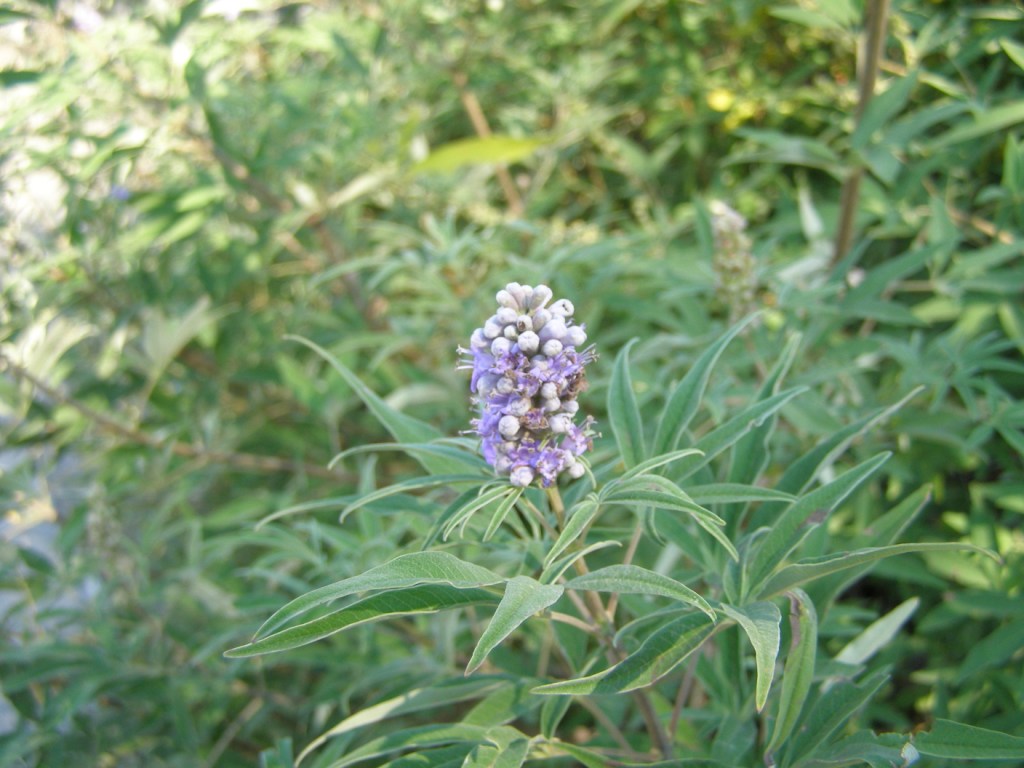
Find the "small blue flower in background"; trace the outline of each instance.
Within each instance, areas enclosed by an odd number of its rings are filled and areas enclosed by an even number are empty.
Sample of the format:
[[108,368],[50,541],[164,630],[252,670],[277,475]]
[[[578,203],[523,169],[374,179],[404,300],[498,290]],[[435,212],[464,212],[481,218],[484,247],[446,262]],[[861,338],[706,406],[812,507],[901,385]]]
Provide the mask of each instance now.
[[574,423],[580,408],[575,396],[586,387],[585,366],[596,358],[592,346],[584,348],[587,338],[584,326],[573,324],[574,305],[565,298],[551,303],[552,290],[546,285],[530,286],[511,282],[495,296],[499,306],[494,315],[472,334],[469,349],[458,348],[463,357],[463,368],[473,370],[470,387],[480,416],[470,422],[482,439],[482,454],[499,474],[509,476],[513,485],[525,487],[537,480],[546,488],[554,484],[563,472],[573,479],[583,475],[586,467],[576,459],[592,446],[592,417]]
[[131,190],[124,186],[119,184],[114,184],[111,188],[109,194],[109,198],[119,201],[127,201],[131,196]]

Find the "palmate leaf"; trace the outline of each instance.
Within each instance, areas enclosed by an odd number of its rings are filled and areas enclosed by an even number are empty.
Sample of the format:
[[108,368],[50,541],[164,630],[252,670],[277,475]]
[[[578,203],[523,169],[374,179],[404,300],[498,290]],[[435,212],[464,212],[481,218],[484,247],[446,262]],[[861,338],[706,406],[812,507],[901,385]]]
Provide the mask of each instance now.
[[722,612],[737,622],[746,634],[754,649],[757,674],[755,697],[756,708],[760,712],[765,705],[774,675],[775,663],[779,652],[781,615],[779,609],[773,603],[764,601],[750,604],[740,607],[721,605]]
[[478,588],[460,589],[445,585],[426,585],[375,594],[344,608],[322,617],[275,633],[245,645],[227,651],[224,655],[230,658],[242,658],[287,650],[314,642],[351,627],[392,617],[412,614],[431,613],[455,608],[498,603],[498,599],[493,593]]
[[488,586],[501,583],[506,579],[485,568],[463,561],[447,552],[418,552],[403,555],[363,573],[314,590],[291,601],[277,611],[260,627],[255,636],[257,638],[275,629],[291,619],[317,606],[350,595],[366,591],[399,589],[428,584],[441,584],[460,589]]
[[561,585],[543,584],[527,576],[516,576],[507,583],[505,593],[500,602],[491,621],[482,634],[466,668],[467,675],[478,669],[492,650],[528,618],[550,606],[562,596],[564,589]]
[[544,685],[533,689],[533,693],[544,694],[571,695],[608,694],[627,692],[648,686],[667,675],[708,639],[716,629],[714,622],[705,614],[691,613],[670,621],[648,636],[639,649],[617,664],[596,674],[581,678]]
[[565,585],[568,589],[615,593],[616,594],[639,594],[668,597],[698,608],[706,614],[714,621],[716,617],[715,611],[703,597],[677,580],[635,565],[627,564],[620,564],[602,568],[574,578]]

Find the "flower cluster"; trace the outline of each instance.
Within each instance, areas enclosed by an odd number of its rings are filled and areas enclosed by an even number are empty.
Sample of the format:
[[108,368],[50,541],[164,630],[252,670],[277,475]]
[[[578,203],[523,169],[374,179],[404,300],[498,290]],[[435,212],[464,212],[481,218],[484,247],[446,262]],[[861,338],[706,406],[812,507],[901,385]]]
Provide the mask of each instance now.
[[736,319],[748,313],[754,308],[758,284],[755,261],[751,251],[751,240],[746,234],[747,223],[743,216],[726,204],[716,200],[709,204],[715,244],[713,267],[716,274],[720,296],[731,312],[732,319]]
[[508,475],[513,485],[524,487],[539,479],[544,488],[553,485],[562,472],[575,479],[583,475],[586,468],[576,459],[591,447],[592,418],[586,417],[579,425],[573,422],[580,408],[575,396],[586,387],[585,366],[595,358],[592,346],[584,348],[587,338],[584,326],[573,324],[574,305],[565,298],[551,303],[552,290],[544,285],[532,286],[510,283],[495,296],[500,307],[472,336],[469,349],[458,348],[464,358],[462,368],[472,369],[471,390],[480,415],[470,423],[482,438],[482,454],[500,475]]

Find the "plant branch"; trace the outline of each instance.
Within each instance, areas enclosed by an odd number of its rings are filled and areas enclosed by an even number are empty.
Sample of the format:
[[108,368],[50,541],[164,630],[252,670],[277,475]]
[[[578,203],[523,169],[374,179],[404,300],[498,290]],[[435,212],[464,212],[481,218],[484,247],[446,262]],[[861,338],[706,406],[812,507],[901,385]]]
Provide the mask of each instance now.
[[[869,0],[865,12],[865,28],[858,59],[858,100],[855,115],[855,124],[859,125],[873,96],[885,41],[890,0]],[[833,264],[838,263],[846,254],[852,241],[856,212],[858,207],[860,185],[864,169],[859,162],[851,168],[843,184],[840,203],[840,215],[833,256]]]
[[175,456],[195,459],[211,464],[222,464],[244,471],[257,473],[268,472],[302,473],[319,478],[338,480],[346,476],[318,465],[274,457],[241,452],[213,451],[178,441],[158,438],[133,427],[128,426],[71,396],[62,393],[1,352],[0,365],[9,369],[17,379],[27,382],[55,402],[72,408],[102,430],[117,436],[127,441],[160,450],[167,450]]

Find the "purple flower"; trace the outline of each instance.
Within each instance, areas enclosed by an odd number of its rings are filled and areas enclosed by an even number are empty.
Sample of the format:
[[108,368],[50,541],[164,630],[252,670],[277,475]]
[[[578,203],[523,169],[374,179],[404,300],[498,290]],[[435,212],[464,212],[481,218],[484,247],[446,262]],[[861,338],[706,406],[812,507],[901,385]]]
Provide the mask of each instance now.
[[575,479],[583,475],[586,467],[577,458],[591,447],[593,418],[587,416],[579,425],[574,422],[580,407],[575,397],[586,388],[585,366],[596,358],[592,347],[584,347],[587,337],[584,325],[573,325],[574,305],[564,298],[549,305],[553,292],[545,285],[533,287],[510,282],[496,297],[499,306],[494,315],[472,334],[469,348],[458,348],[463,357],[460,367],[472,371],[470,387],[479,416],[470,422],[482,440],[481,453],[499,474],[509,476],[513,485],[525,487],[537,480],[546,488],[556,483],[561,473]]

